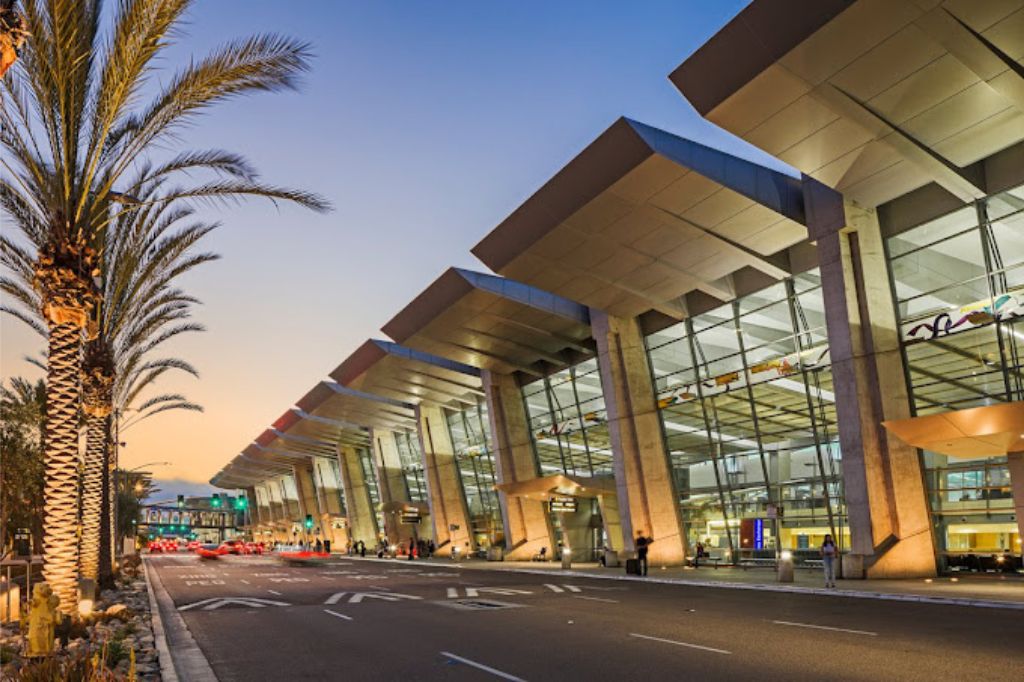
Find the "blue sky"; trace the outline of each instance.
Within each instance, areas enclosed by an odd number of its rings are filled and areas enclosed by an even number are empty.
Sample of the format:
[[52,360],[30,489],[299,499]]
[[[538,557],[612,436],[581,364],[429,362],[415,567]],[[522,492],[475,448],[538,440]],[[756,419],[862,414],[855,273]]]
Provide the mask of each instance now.
[[[203,380],[176,378],[162,388],[186,393],[206,407],[206,414],[163,415],[123,433],[125,466],[156,460],[174,463],[153,471],[158,478],[205,481],[361,343],[451,265],[483,269],[468,250],[620,115],[745,153],[740,144],[703,122],[668,81],[668,74],[747,3],[735,0],[654,2],[271,2],[267,0],[199,1],[191,13],[188,34],[166,57],[168,67],[203,53],[228,39],[271,30],[310,41],[317,57],[301,92],[250,97],[218,108],[184,136],[190,148],[221,147],[248,154],[268,181],[311,189],[328,197],[338,209],[326,216],[255,202],[207,214],[225,224],[205,245],[224,257],[182,281],[205,304],[197,317],[210,331],[179,341],[172,350],[197,364]],[[3,376],[34,373],[19,359],[38,342],[7,318],[0,329]]]

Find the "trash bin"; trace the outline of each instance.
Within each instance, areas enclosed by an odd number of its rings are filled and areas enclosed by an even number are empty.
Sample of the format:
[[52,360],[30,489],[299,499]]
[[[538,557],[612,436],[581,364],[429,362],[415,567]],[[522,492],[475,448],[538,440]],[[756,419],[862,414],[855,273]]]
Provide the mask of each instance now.
[[794,566],[792,553],[788,551],[782,551],[779,557],[777,568],[777,574],[778,582],[785,583],[792,583],[794,580]]
[[489,548],[488,547],[486,557],[488,561],[503,561],[503,547],[497,546],[493,546]]
[[614,550],[605,550],[604,553],[605,567],[620,567],[620,561],[618,552]]

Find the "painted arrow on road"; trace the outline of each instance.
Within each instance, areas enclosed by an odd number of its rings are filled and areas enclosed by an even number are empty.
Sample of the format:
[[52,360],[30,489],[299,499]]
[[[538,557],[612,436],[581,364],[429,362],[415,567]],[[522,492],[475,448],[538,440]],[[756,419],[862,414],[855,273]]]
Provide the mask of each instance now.
[[234,598],[226,597],[224,598],[211,598],[190,604],[184,605],[178,608],[179,611],[183,611],[201,607],[205,611],[217,609],[231,604],[248,607],[263,608],[269,606],[289,606],[290,604],[286,602],[272,600],[252,597],[242,597]]
[[390,592],[340,592],[332,595],[323,603],[326,605],[331,605],[339,603],[346,595],[349,595],[348,603],[360,603],[365,599],[369,598],[395,602],[403,599],[408,600],[421,600],[423,597]]

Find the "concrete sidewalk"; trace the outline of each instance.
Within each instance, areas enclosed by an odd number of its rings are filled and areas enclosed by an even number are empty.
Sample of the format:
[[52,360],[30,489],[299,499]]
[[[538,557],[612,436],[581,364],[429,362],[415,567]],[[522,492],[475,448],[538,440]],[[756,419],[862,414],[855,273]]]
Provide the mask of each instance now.
[[[796,569],[793,583],[778,583],[773,568],[702,567],[698,569],[678,567],[652,568],[648,577],[627,575],[624,568],[604,568],[592,563],[574,564],[572,570],[563,570],[557,562],[489,562],[481,560],[467,560],[456,562],[444,559],[418,559],[414,563],[474,570],[504,571],[593,578],[705,587],[813,594],[852,598],[864,598],[1024,610],[1024,576],[1009,574],[978,574],[929,579],[891,580],[840,580],[836,589],[825,589],[820,569]],[[410,563],[407,559],[385,559],[338,556],[342,558],[362,561]]]

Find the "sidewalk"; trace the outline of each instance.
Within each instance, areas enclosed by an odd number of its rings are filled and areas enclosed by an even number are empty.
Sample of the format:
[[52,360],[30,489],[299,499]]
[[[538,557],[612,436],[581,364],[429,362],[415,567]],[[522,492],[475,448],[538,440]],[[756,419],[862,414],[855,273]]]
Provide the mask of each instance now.
[[[977,574],[954,577],[939,577],[929,580],[919,579],[897,580],[840,580],[836,589],[824,589],[820,570],[796,569],[793,583],[777,583],[774,569],[767,568],[703,567],[697,569],[678,567],[652,568],[648,577],[627,575],[624,568],[604,568],[592,563],[574,564],[572,570],[563,570],[557,562],[489,562],[481,560],[468,560],[457,562],[445,559],[418,559],[415,563],[459,568],[467,570],[487,570],[568,576],[706,587],[828,595],[840,597],[907,601],[995,608],[1024,609],[1024,576],[1016,575]],[[354,558],[352,560],[409,563],[407,559]]]

